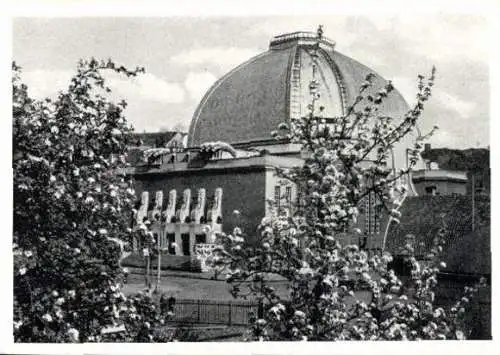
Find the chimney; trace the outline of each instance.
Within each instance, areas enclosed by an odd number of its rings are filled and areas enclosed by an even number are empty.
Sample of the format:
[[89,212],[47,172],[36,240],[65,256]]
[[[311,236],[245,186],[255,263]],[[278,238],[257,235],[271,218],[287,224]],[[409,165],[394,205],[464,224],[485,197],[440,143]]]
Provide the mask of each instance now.
[[424,146],[424,152],[427,152],[431,150],[431,144],[429,143],[425,143]]

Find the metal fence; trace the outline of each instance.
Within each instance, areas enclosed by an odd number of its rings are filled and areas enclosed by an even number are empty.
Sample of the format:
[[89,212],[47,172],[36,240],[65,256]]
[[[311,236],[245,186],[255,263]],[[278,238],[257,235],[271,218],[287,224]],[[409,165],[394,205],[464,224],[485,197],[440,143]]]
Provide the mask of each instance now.
[[181,299],[176,299],[173,308],[173,322],[190,323],[218,324],[229,325],[248,325],[252,317],[257,317],[259,310],[259,303],[255,301],[226,301],[226,302],[207,300]]

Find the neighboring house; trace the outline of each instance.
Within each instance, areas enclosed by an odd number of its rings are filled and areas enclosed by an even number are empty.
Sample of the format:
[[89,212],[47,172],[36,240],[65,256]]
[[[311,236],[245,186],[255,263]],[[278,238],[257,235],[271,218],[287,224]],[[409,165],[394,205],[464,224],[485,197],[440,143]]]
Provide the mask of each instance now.
[[474,187],[474,194],[480,194],[489,195],[491,182],[490,159],[490,153],[489,148],[473,148],[460,150],[456,149],[440,148],[431,148],[431,144],[426,144],[426,148],[422,154],[423,158],[430,161],[436,162],[442,169],[450,171],[459,171],[466,172],[468,177],[467,190],[467,194],[471,194]]
[[[492,260],[490,236],[490,196],[476,195],[473,204],[472,195],[455,195],[453,196],[427,196],[411,197],[406,200],[401,209],[402,216],[399,224],[391,224],[387,238],[386,250],[390,251],[397,259],[402,260],[406,255],[405,244],[409,243],[413,246],[417,259],[425,262],[441,227],[445,227],[445,242],[442,253],[441,258],[446,264],[439,276],[438,303],[448,304],[459,297],[465,286],[474,286],[482,276],[491,282],[491,264]],[[491,291],[490,286],[482,289],[475,302],[473,315],[470,321],[475,327],[473,337],[483,339],[491,338]],[[404,267],[399,273],[405,274]]]
[[408,197],[401,209],[401,222],[391,224],[387,238],[386,248],[397,256],[407,243],[407,235],[414,235],[413,247],[418,258],[425,259],[431,248],[440,228],[444,225],[446,229],[446,242],[443,252],[443,256],[447,266],[446,271],[471,275],[489,275],[491,271],[490,228],[490,198],[486,196],[476,196],[473,205],[471,196],[455,195],[457,196],[428,196]]

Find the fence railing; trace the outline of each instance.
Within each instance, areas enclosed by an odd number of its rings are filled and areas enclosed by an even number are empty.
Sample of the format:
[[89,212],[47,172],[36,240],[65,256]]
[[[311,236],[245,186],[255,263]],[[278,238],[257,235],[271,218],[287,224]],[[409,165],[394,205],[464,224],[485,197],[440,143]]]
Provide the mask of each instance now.
[[259,314],[259,303],[255,301],[226,301],[226,302],[207,300],[181,299],[176,299],[173,308],[173,317],[171,320],[175,322],[190,323],[220,324],[229,325],[249,325],[252,315],[255,317]]

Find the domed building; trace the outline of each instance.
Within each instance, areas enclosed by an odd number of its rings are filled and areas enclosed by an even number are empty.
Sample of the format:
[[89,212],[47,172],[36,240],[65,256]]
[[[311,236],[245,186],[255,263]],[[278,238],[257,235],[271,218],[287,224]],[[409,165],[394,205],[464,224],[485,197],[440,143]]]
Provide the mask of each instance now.
[[[217,244],[213,232],[224,231],[231,234],[235,226],[240,227],[248,243],[256,243],[260,220],[271,213],[269,200],[282,211],[293,213],[298,192],[292,182],[281,178],[277,173],[278,168],[289,168],[302,165],[307,152],[301,152],[301,147],[286,140],[275,139],[272,133],[281,124],[308,114],[308,106],[312,100],[309,87],[312,81],[318,84],[321,96],[314,107],[324,107],[319,115],[332,124],[337,118],[346,116],[368,74],[374,74],[373,83],[367,94],[373,94],[385,86],[387,81],[368,67],[338,52],[333,41],[323,37],[321,27],[317,33],[297,32],[273,37],[267,51],[243,63],[220,78],[206,93],[193,115],[185,147],[176,149],[135,147],[141,152],[145,150],[147,161],[130,169],[140,199],[134,224],[138,227],[146,219],[152,223],[151,228],[167,257],[162,258],[162,268],[208,270],[203,262]],[[395,256],[393,268],[404,275],[408,244],[414,248],[416,257],[423,261],[434,246],[434,239],[444,219],[451,228],[446,232],[443,259],[447,265],[440,277],[446,286],[439,291],[444,295],[453,293],[478,277],[491,277],[491,263],[489,220],[489,196],[472,197],[472,213],[470,209],[471,198],[466,195],[467,176],[465,172],[441,170],[434,162],[424,160],[416,168],[411,179],[404,179],[411,192],[400,210],[402,217],[401,224],[390,223],[387,214],[376,213],[374,194],[365,197],[361,205],[357,226],[363,234],[347,233],[343,243],[359,243],[364,249],[379,249],[383,246]],[[403,118],[410,108],[401,94],[394,90],[379,107],[379,114],[398,120]],[[479,312],[475,316],[479,337],[490,339],[490,288],[482,290]],[[407,137],[393,148],[391,163],[394,171],[407,167],[407,149],[412,147],[413,137]],[[144,267],[142,240],[136,239],[133,243],[133,252],[121,265]]]
[[[238,66],[219,79],[207,92],[199,104],[193,116],[189,130],[186,150],[171,152],[166,150],[152,153],[145,164],[135,166],[130,170],[141,198],[136,222],[140,223],[144,218],[155,219],[157,233],[171,254],[190,258],[211,243],[212,232],[222,230],[230,233],[236,225],[243,229],[250,243],[254,240],[260,220],[270,213],[269,200],[273,201],[282,209],[292,209],[297,196],[296,186],[276,175],[276,169],[300,166],[303,162],[300,146],[273,138],[272,132],[277,130],[280,124],[306,115],[311,98],[309,85],[313,79],[319,84],[320,97],[316,102],[316,107],[322,107],[321,115],[327,122],[346,115],[368,74],[374,75],[373,84],[368,90],[368,94],[377,92],[388,83],[385,79],[366,66],[338,52],[333,41],[323,37],[321,28],[316,32],[294,32],[272,38],[268,50]],[[388,221],[374,214],[374,196],[367,199],[367,209],[359,219],[359,226],[370,239],[371,248],[379,245]],[[402,120],[409,108],[403,96],[394,89],[379,108],[379,113]],[[407,150],[411,144],[407,141],[394,148],[391,164],[394,169],[406,168]]]
[[[308,111],[307,107],[311,101],[309,85],[313,77],[318,82],[321,96],[315,105],[323,107],[322,116],[327,119],[345,116],[348,108],[352,106],[367,75],[374,74],[373,85],[367,94],[375,93],[386,85],[387,81],[373,70],[351,58],[342,54],[335,49],[335,42],[317,33],[307,32],[295,32],[274,37],[271,41],[267,51],[250,59],[232,70],[218,80],[207,92],[196,109],[189,129],[188,146],[197,147],[206,142],[224,141],[238,148],[264,148],[271,153],[280,155],[297,153],[299,148],[283,142],[278,143],[271,135],[281,122],[289,122],[291,118],[302,118]],[[380,108],[380,114],[400,119],[409,111],[409,107],[402,95],[396,89],[384,101]],[[397,168],[404,168],[406,164],[406,148],[409,146],[401,143],[394,153],[395,164]]]

